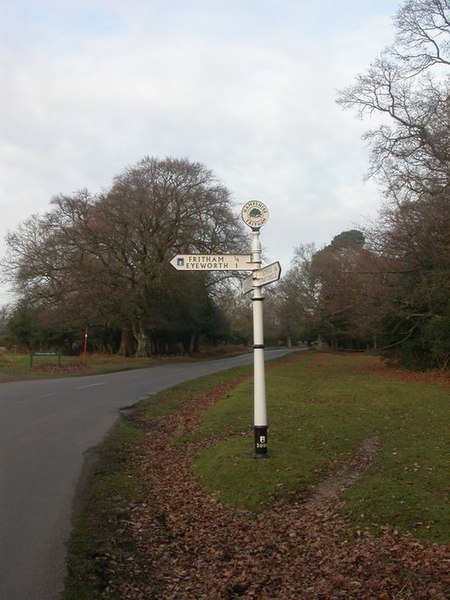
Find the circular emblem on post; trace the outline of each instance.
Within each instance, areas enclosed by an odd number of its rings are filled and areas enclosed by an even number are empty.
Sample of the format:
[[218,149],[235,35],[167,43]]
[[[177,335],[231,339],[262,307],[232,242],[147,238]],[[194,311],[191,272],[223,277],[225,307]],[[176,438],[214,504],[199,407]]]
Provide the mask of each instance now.
[[258,229],[262,226],[268,221],[269,213],[267,208],[261,201],[253,200],[248,202],[243,206],[241,214],[243,220],[247,225],[253,229]]

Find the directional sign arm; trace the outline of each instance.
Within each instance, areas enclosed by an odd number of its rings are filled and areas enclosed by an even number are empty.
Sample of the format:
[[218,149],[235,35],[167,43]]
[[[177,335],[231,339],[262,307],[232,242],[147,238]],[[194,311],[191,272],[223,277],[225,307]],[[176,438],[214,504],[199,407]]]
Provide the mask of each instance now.
[[242,292],[244,295],[250,292],[253,288],[264,286],[279,280],[281,273],[281,264],[277,261],[260,269],[256,270],[242,282]]
[[256,277],[255,286],[263,286],[279,280],[281,273],[281,264],[277,261],[266,266],[260,269],[255,273]]
[[251,255],[207,255],[194,254],[190,255],[177,255],[169,262],[178,270],[196,271],[209,270],[222,271],[226,270],[247,271],[257,270],[259,265],[252,263]]

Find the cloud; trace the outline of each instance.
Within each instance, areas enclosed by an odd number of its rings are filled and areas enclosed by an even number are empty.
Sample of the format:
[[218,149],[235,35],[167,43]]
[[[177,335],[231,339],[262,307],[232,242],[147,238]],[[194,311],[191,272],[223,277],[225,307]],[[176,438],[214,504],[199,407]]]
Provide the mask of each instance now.
[[271,220],[266,229],[271,255],[288,263],[294,247],[303,241],[325,243],[344,228],[351,228],[365,210],[372,212],[379,199],[374,184],[362,184],[369,154],[359,138],[367,126],[335,105],[336,90],[350,84],[353,76],[366,65],[391,38],[390,23],[397,2],[357,0],[305,2],[282,0],[173,0],[169,2],[69,1],[17,1],[2,8],[0,16],[8,21],[7,35],[0,44],[0,75],[5,85],[2,98],[0,155],[1,173],[0,201],[2,212],[0,238],[31,213],[47,211],[52,196],[86,187],[94,192],[110,184],[113,176],[146,155],[186,157],[206,163],[233,192],[236,201],[242,203],[256,196],[270,207]]

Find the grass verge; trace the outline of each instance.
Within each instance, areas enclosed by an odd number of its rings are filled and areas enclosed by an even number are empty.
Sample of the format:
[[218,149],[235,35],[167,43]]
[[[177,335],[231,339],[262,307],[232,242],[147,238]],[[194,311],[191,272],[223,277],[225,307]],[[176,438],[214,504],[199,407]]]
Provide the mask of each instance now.
[[355,527],[372,529],[389,524],[400,532],[410,531],[420,538],[441,542],[450,541],[448,498],[448,441],[449,387],[444,385],[407,382],[370,370],[374,360],[370,357],[321,354],[306,357],[270,372],[267,378],[267,388],[269,423],[269,459],[254,461],[249,452],[249,439],[240,435],[251,427],[251,381],[244,382],[225,399],[213,406],[203,415],[202,426],[195,434],[195,438],[208,437],[225,430],[232,435],[201,454],[192,468],[206,488],[226,503],[255,510],[269,505],[281,497],[307,495],[312,486],[337,470],[340,465],[355,452],[366,437],[375,436],[381,440],[381,454],[359,483],[346,493],[346,510]]
[[[447,434],[449,387],[441,384],[406,381],[389,375],[389,371],[374,369],[376,358],[358,355],[303,354],[289,364],[274,360],[274,367],[267,374],[270,459],[253,460],[252,412],[253,408],[251,379],[244,381],[204,412],[200,426],[194,432],[176,431],[173,443],[182,446],[213,438],[215,443],[199,455],[191,467],[206,489],[226,503],[260,512],[278,500],[306,498],[315,484],[332,474],[356,451],[365,438],[375,436],[380,440],[380,452],[377,459],[356,484],[345,492],[345,509],[350,525],[355,530],[382,530],[387,524],[401,533],[411,532],[419,539],[442,543],[450,542],[448,514],[448,438]],[[69,548],[69,576],[64,600],[99,598],[103,580],[112,580],[110,571],[105,577],[105,565],[113,565],[112,554],[120,551],[120,544],[128,544],[127,551],[132,553],[133,538],[118,529],[145,493],[143,474],[136,470],[135,457],[150,445],[144,445],[146,420],[161,418],[178,410],[182,403],[212,392],[219,384],[236,378],[237,374],[251,373],[250,368],[242,368],[189,382],[153,396],[140,404],[132,418],[113,433],[102,451],[84,495],[81,511],[77,515]]]
[[133,458],[142,451],[141,444],[145,435],[145,420],[172,414],[187,398],[194,398],[213,390],[221,383],[234,378],[240,373],[250,372],[249,367],[241,367],[221,373],[190,381],[150,396],[139,404],[133,412],[133,418],[124,420],[113,430],[98,450],[92,466],[88,468],[76,505],[72,531],[68,547],[68,573],[62,600],[97,600],[104,591],[107,584],[115,576],[111,572],[111,563],[120,562],[120,551],[128,552],[131,541],[124,526],[137,503],[144,500],[143,474],[137,467]]
[[82,356],[70,356],[62,355],[60,359],[60,367],[58,361],[56,357],[34,355],[32,367],[30,365],[30,356],[26,353],[0,352],[0,383],[21,379],[38,379],[42,378],[92,375],[102,373],[150,367],[165,364],[213,359],[240,354],[249,350],[243,347],[223,346],[225,347],[210,348],[199,354],[188,356],[155,356],[139,358],[121,356],[117,354],[88,354],[86,364],[82,365]]
[[[143,490],[140,479],[140,474],[132,465],[130,458],[144,433],[126,421],[112,431],[98,452],[94,466],[88,469],[86,485],[81,497],[78,501],[79,507],[74,518],[72,534],[68,545],[69,573],[63,598],[65,600],[94,600],[98,599],[105,572],[105,563],[110,564],[111,551],[117,552],[125,538],[118,528],[130,514],[133,506],[143,498]],[[120,532],[121,544],[115,543],[115,538]]]

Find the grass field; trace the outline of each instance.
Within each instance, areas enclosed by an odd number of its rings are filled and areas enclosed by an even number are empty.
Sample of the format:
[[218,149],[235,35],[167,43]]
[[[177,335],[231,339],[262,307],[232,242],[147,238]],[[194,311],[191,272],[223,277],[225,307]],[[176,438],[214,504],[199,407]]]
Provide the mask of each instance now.
[[[58,366],[58,358],[54,356],[33,356],[32,367],[29,353],[0,352],[0,382],[21,379],[31,379],[86,375],[147,367],[174,362],[188,361],[220,357],[219,349],[211,349],[199,355],[193,357],[187,356],[159,357],[155,356],[144,358],[124,357],[119,355],[105,354],[88,354],[86,364],[83,364],[81,355],[75,356],[68,356],[62,355],[60,359],[60,366]],[[242,349],[226,348],[227,354],[231,355],[242,351]]]
[[[109,556],[109,549],[118,535],[117,522],[131,520],[135,504],[150,502],[135,458],[149,449],[144,424],[177,412],[184,403],[206,396],[214,396],[219,385],[240,378],[246,379],[222,396],[202,415],[200,426],[191,432],[177,431],[171,443],[181,450],[204,439],[215,440],[206,451],[202,451],[192,465],[192,472],[206,490],[226,504],[260,513],[279,500],[296,501],[307,499],[315,485],[333,475],[368,437],[377,438],[379,449],[372,463],[355,485],[342,492],[345,502],[343,513],[353,534],[366,530],[376,535],[388,526],[400,534],[409,532],[422,542],[449,543],[450,539],[448,495],[448,432],[450,387],[444,383],[431,383],[419,376],[412,378],[380,367],[376,358],[363,355],[314,354],[298,354],[292,362],[274,361],[267,375],[270,458],[253,460],[252,410],[253,406],[251,369],[244,367],[186,383],[156,395],[141,403],[136,412],[136,423],[132,418],[113,432],[103,449],[83,497],[70,544],[70,569],[73,575],[68,581],[65,600],[96,598],[95,591],[91,594],[89,581],[98,581],[97,556]],[[134,541],[130,539],[125,541],[129,551]]]
[[[264,461],[251,459],[249,453],[249,438],[232,435],[203,454],[194,465],[194,471],[206,487],[224,502],[254,510],[267,505],[283,495],[307,493],[311,486],[335,471],[360,445],[365,438],[376,436],[380,441],[381,449],[379,457],[358,484],[346,493],[348,514],[357,528],[374,528],[389,524],[402,532],[411,531],[420,538],[441,541],[450,541],[448,494],[449,440],[448,433],[450,388],[445,385],[410,382],[388,376],[388,372],[373,370],[375,364],[373,357],[323,354],[310,356],[270,372],[267,378],[267,390],[270,431],[269,440],[270,459]],[[225,429],[234,434],[251,429],[252,407],[248,401],[253,383],[249,381],[242,384],[227,398],[218,403],[204,414],[202,426],[194,437],[209,436]]]

